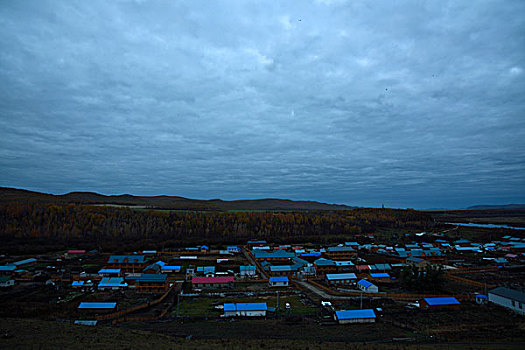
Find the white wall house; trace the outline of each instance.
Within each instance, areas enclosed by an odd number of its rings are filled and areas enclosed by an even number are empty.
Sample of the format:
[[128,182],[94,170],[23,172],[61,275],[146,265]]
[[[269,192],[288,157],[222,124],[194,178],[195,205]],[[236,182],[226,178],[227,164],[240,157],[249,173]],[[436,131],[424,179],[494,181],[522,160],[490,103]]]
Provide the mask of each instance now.
[[288,277],[284,276],[280,276],[276,277],[270,277],[269,281],[269,285],[272,287],[284,287],[289,285],[289,281]]
[[512,289],[505,287],[498,287],[493,289],[488,292],[488,301],[507,308],[512,310],[520,314],[525,315],[525,293],[521,291]]
[[224,313],[223,317],[262,317],[266,316],[267,308],[267,303],[224,303]]
[[361,279],[357,284],[358,288],[364,292],[371,293],[377,293],[378,291],[378,287],[367,280]]

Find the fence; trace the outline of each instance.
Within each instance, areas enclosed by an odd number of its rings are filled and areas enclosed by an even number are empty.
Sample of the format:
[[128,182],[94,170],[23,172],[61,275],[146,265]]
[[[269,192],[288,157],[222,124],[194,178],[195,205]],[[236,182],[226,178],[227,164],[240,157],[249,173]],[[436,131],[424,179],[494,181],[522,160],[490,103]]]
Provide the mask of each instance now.
[[143,304],[138,305],[124,310],[109,314],[101,315],[96,316],[95,319],[100,321],[101,320],[107,320],[120,317],[128,314],[134,312],[145,309],[158,304],[163,301],[174,288],[177,284],[172,285],[161,297],[153,301]]
[[[380,297],[393,299],[397,301],[410,301],[419,300],[424,298],[443,297],[449,297],[450,295],[421,294],[394,293],[376,293],[354,292],[341,292],[335,291],[317,282],[312,280],[308,280],[308,284],[309,283],[323,290],[332,295],[337,296],[358,296],[373,297],[377,298]],[[456,299],[461,300],[473,300],[476,298],[472,295],[455,295]]]

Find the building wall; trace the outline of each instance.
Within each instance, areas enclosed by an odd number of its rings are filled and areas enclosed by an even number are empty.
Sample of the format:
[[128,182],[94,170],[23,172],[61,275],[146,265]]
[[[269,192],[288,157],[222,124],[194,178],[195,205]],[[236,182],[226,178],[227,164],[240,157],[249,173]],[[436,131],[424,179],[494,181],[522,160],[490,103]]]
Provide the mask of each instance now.
[[289,282],[270,282],[270,285],[273,286],[288,286],[289,284]]
[[489,301],[499,305],[510,309],[518,313],[523,314],[525,315],[525,304],[521,303],[522,308],[521,309],[519,308],[520,304],[520,302],[516,301],[514,303],[514,307],[512,304],[512,300],[507,298],[496,295],[489,292],[488,297]]
[[374,318],[365,318],[363,319],[350,319],[338,320],[339,324],[344,324],[361,323],[373,323],[377,320]]

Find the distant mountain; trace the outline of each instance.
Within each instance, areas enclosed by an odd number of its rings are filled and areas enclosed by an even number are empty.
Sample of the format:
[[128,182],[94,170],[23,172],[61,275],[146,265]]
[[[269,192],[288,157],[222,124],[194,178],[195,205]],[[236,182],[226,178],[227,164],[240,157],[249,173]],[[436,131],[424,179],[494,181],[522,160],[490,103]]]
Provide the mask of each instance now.
[[69,203],[97,205],[141,206],[146,208],[163,209],[198,210],[302,210],[347,210],[355,208],[350,206],[344,205],[322,203],[313,201],[296,201],[285,199],[272,199],[241,200],[225,201],[220,199],[204,200],[198,200],[175,196],[135,196],[127,194],[121,195],[112,195],[108,196],[92,192],[73,192],[62,195],[55,195],[20,189],[0,187],[0,203],[7,203],[19,201],[29,202],[66,204]]
[[518,210],[525,210],[525,204],[509,204],[505,205],[479,205],[468,207],[467,210],[476,210],[493,209],[497,209]]

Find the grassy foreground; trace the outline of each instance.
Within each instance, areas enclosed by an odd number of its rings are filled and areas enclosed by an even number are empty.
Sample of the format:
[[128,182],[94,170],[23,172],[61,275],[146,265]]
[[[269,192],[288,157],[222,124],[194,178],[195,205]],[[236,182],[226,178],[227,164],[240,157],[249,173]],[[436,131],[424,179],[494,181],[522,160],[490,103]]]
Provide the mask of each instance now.
[[0,348],[5,349],[135,349],[280,349],[367,349],[371,350],[380,349],[433,349],[437,348],[446,349],[523,349],[524,343],[496,343],[492,344],[472,343],[426,344],[382,344],[304,341],[300,340],[255,339],[184,339],[143,331],[124,328],[100,326],[94,327],[77,326],[66,323],[36,320],[7,318],[0,320]]

